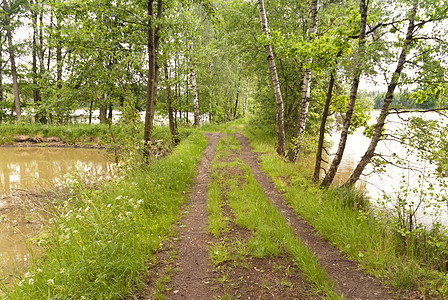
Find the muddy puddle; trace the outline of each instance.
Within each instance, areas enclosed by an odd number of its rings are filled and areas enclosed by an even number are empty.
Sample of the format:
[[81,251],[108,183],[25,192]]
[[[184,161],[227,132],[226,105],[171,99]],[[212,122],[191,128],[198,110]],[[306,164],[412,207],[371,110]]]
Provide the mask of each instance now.
[[0,278],[13,274],[14,270],[25,268],[31,258],[29,241],[45,230],[45,223],[49,216],[46,212],[48,201],[55,197],[52,191],[59,185],[66,181],[68,175],[74,172],[86,172],[90,176],[99,176],[106,173],[110,167],[110,159],[104,151],[95,149],[49,148],[0,147]]

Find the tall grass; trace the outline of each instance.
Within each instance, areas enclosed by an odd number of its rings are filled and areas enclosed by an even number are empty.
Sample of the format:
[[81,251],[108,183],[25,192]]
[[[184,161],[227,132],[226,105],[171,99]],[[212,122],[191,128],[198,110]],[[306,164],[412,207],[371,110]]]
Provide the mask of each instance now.
[[104,182],[99,189],[94,190],[85,188],[79,179],[73,177],[71,185],[72,192],[70,197],[58,208],[60,212],[52,219],[49,231],[36,240],[43,254],[35,258],[32,268],[25,274],[18,275],[16,284],[12,287],[2,287],[7,299],[113,299],[129,297],[142,286],[142,275],[153,257],[154,252],[171,233],[173,223],[178,220],[179,210],[195,174],[195,169],[206,143],[206,138],[195,132],[187,138],[168,156],[163,159],[151,161],[151,166],[144,168],[137,168],[108,182]]
[[[303,218],[317,229],[323,237],[339,248],[352,259],[357,261],[369,272],[385,280],[395,287],[405,288],[420,289],[424,294],[428,293],[436,297],[445,298],[448,294],[448,286],[447,275],[430,267],[427,261],[434,260],[433,253],[440,253],[439,257],[447,258],[447,237],[438,238],[437,243],[435,237],[441,233],[435,228],[432,235],[422,234],[422,239],[407,239],[399,235],[394,229],[395,220],[391,214],[382,214],[369,205],[368,200],[358,191],[351,189],[321,189],[311,181],[311,174],[303,169],[301,165],[288,163],[278,157],[272,147],[268,154],[261,155],[261,163],[264,170],[272,179],[276,185],[277,189],[283,192],[286,202],[293,208],[297,215]],[[245,134],[250,137],[252,146],[257,150],[267,149],[265,139],[260,131],[247,127]],[[407,251],[403,251],[403,240],[407,241]],[[417,252],[422,253],[419,258]]]
[[[245,246],[240,243],[229,245],[237,248],[237,252],[259,258],[289,254],[294,262],[302,271],[304,276],[315,292],[330,298],[338,299],[333,284],[324,269],[319,266],[317,259],[306,246],[302,244],[292,231],[281,214],[266,197],[261,187],[253,177],[248,166],[238,159],[228,162],[220,162],[220,158],[230,155],[234,151],[238,152],[238,143],[233,135],[220,140],[217,155],[213,165],[213,180],[210,185],[209,193],[210,231],[217,235],[221,232],[225,232],[226,224],[220,211],[224,205],[222,199],[218,199],[216,190],[224,191],[227,203],[231,210],[234,217],[234,222],[240,227],[252,231],[253,235]],[[226,245],[218,244],[211,251],[212,259],[216,262],[232,259],[231,250],[225,249]]]

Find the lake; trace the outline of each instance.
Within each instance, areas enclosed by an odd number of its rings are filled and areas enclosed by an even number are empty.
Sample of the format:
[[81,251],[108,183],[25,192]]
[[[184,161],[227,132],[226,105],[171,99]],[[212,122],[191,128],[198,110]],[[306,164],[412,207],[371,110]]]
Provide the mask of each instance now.
[[[358,188],[364,189],[372,200],[372,203],[376,204],[378,199],[383,199],[385,195],[392,199],[396,199],[399,188],[404,180],[410,189],[415,188],[419,188],[419,175],[422,173],[406,169],[401,168],[391,165],[387,165],[383,174],[373,172],[373,167],[368,165],[361,179],[357,184]],[[334,182],[335,185],[342,185],[348,178],[365,152],[371,140],[364,136],[361,128],[348,137],[347,144],[341,164]],[[430,173],[436,166],[429,161],[417,162],[417,157],[406,153],[406,149],[396,141],[386,140],[379,142],[376,152],[386,157],[390,157],[394,153],[407,159],[406,165],[415,169],[425,170]],[[419,207],[420,213],[417,214],[417,220],[422,223],[429,225],[438,221],[448,226],[448,217],[447,203],[442,203],[440,208],[436,207],[441,204],[435,199],[427,199],[429,202]],[[406,113],[399,116],[395,114],[389,115],[387,119],[386,129],[386,133],[395,133],[404,128],[402,118],[407,118],[411,116],[423,115],[426,119],[439,120],[446,123],[437,113]],[[334,143],[329,153],[335,153],[339,142],[340,132],[335,131],[328,138]],[[379,115],[380,111],[372,111],[369,125],[374,123]],[[419,199],[409,197],[410,200],[415,202],[414,208],[418,205]],[[430,183],[436,184],[428,178],[424,187],[428,187]],[[393,208],[394,203],[390,202],[386,207]],[[432,215],[437,211],[441,211],[437,217]],[[437,192],[447,192],[439,189]]]

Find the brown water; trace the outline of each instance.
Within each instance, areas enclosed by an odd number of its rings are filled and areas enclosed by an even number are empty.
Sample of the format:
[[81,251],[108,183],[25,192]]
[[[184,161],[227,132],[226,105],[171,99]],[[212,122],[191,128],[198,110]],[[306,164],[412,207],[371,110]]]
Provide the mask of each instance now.
[[48,199],[43,194],[43,190],[49,190],[67,180],[66,176],[74,172],[85,172],[89,175],[96,176],[106,173],[110,166],[110,161],[105,152],[95,149],[47,148],[0,147],[0,276],[12,273],[13,268],[25,266],[30,257],[26,241],[40,233],[44,226],[39,208]]

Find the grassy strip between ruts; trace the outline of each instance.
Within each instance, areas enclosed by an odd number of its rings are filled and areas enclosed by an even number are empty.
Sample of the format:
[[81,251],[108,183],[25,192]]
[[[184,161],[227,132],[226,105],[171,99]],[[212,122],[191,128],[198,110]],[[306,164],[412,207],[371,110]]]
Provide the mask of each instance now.
[[244,131],[250,139],[255,151],[268,152],[261,156],[261,163],[264,170],[272,179],[276,185],[278,190],[282,191],[287,202],[295,211],[299,215],[316,228],[326,239],[339,248],[351,258],[360,262],[361,266],[371,273],[385,280],[393,286],[400,288],[418,289],[425,295],[429,294],[435,297],[445,298],[448,294],[448,275],[425,267],[415,259],[401,254],[397,249],[395,238],[391,230],[392,219],[383,219],[376,215],[366,207],[366,200],[357,190],[337,189],[321,189],[310,181],[310,173],[298,164],[290,164],[279,158],[275,153],[273,145],[275,140],[270,136],[266,137],[266,130],[246,127]]
[[72,181],[73,196],[65,202],[59,215],[51,220],[51,229],[46,236],[42,236],[35,241],[41,245],[42,255],[36,259],[32,267],[26,274],[20,275],[14,287],[3,287],[6,299],[114,299],[128,297],[142,286],[142,275],[157,248],[172,232],[172,224],[178,220],[179,208],[185,200],[185,195],[195,175],[195,170],[207,141],[200,133],[193,133],[188,137],[168,156],[159,160],[153,160],[150,166],[145,168],[137,168],[105,184],[96,190],[88,189],[76,180]]
[[[209,230],[214,236],[219,236],[229,230],[229,222],[234,222],[237,226],[250,230],[253,235],[246,243],[240,240],[229,242],[225,240],[217,243],[210,247],[210,253],[212,261],[215,265],[231,260],[235,260],[239,257],[249,256],[263,258],[287,254],[291,256],[292,260],[302,272],[315,294],[325,295],[329,299],[339,299],[334,290],[334,286],[324,270],[318,264],[316,257],[298,239],[294,234],[279,211],[268,201],[262,189],[252,175],[249,168],[237,158],[226,159],[226,155],[239,152],[239,145],[234,136],[228,136],[221,139],[218,146],[217,154],[212,167],[213,173],[213,179],[209,186],[208,198],[209,222]],[[232,212],[232,218],[224,214],[222,192],[226,195],[227,204]]]

